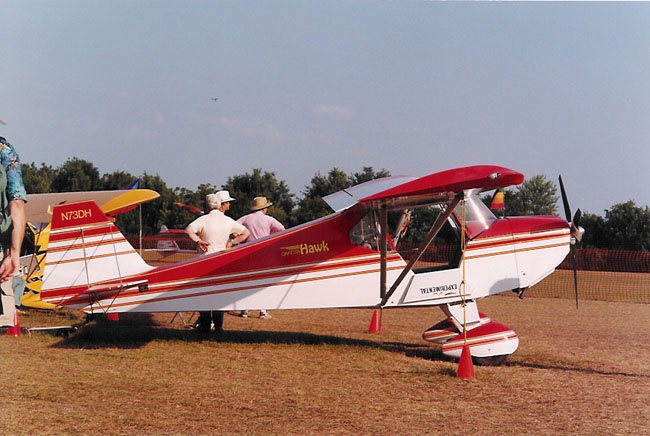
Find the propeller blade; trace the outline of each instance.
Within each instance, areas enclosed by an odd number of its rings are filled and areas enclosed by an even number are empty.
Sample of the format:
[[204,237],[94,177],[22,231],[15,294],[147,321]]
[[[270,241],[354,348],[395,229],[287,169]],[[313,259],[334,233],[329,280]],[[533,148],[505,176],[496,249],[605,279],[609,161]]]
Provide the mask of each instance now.
[[575,226],[578,227],[579,227],[582,215],[581,211],[582,210],[578,209],[575,214],[572,221]]
[[567,222],[571,222],[571,212],[567,196],[565,190],[561,175],[559,177],[559,181],[561,193],[562,198]]
[[573,220],[570,224],[571,231],[571,235],[574,237],[576,242],[580,242],[582,239],[584,231],[580,226],[581,216],[581,212],[579,208],[575,213]]
[[[561,193],[567,222],[570,224],[571,234],[576,239],[576,243],[580,241],[582,237],[582,232],[579,226],[582,214],[579,208],[572,220],[570,207],[564,186],[561,175],[559,177],[559,181]],[[570,249],[570,253],[572,258],[574,282],[575,300],[577,310],[578,308],[578,294],[577,271],[577,267],[576,248],[573,244]]]
[[575,301],[576,305],[576,309],[578,309],[578,292],[577,271],[577,267],[576,250],[575,246],[572,246],[571,249],[572,257],[573,269],[574,281]]

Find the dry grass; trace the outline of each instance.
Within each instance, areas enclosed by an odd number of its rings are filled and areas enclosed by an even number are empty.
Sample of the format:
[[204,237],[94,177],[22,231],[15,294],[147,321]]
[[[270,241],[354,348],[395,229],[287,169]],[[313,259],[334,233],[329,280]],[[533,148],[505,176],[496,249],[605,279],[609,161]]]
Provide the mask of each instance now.
[[[1,382],[7,389],[0,402],[0,435],[71,435],[82,434],[133,435],[209,435],[240,434],[278,435],[509,434],[553,435],[558,434],[648,434],[650,382],[650,305],[583,301],[578,311],[565,299],[528,298],[522,301],[510,296],[487,298],[480,303],[480,309],[520,334],[520,348],[503,367],[476,367],[476,380],[465,381],[455,378],[456,363],[441,359],[439,348],[421,341],[421,332],[443,317],[438,309],[385,310],[380,336],[366,333],[370,322],[371,310],[329,310],[275,311],[271,320],[248,319],[226,316],[224,334],[219,337],[203,337],[183,326],[178,317],[170,325],[171,315],[122,317],[118,324],[95,321],[66,339],[41,333],[17,338],[2,335],[0,342],[3,366]],[[21,317],[22,327],[71,323],[64,315],[28,312]]]
[[[594,271],[577,271],[579,298],[583,300],[620,301],[650,303],[650,274]],[[557,270],[540,283],[530,289],[529,296],[568,298],[574,298],[574,279],[572,270]]]

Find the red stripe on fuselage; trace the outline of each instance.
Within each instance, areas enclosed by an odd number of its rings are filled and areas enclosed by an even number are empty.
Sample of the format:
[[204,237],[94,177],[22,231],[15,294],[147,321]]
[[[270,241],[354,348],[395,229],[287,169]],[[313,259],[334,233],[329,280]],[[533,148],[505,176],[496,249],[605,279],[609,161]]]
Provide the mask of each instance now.
[[473,241],[468,244],[467,250],[474,250],[499,247],[501,246],[541,241],[549,239],[562,238],[568,236],[568,232],[566,233],[541,234],[535,235],[527,234],[527,237],[522,237],[519,235],[513,235],[513,239],[504,239],[497,241],[490,241],[480,242],[480,238],[477,243]]
[[[130,281],[134,279],[140,279],[147,280],[152,293],[175,291],[197,287],[216,286],[269,279],[286,276],[293,276],[301,274],[307,274],[377,264],[378,256],[352,257],[345,261],[340,261],[345,258],[332,259],[339,262],[330,262],[317,264],[309,263],[283,268],[267,268],[260,270],[246,270],[235,272],[230,271],[224,274],[229,277],[219,278],[219,274],[205,276],[187,275],[192,273],[193,268],[176,269],[176,272],[183,271],[184,275],[179,274],[166,280],[163,274],[168,267],[162,267],[137,276],[124,277],[121,281]],[[67,288],[52,289],[47,291],[47,298],[57,297],[74,296],[88,288],[86,285]],[[114,279],[109,281],[93,283],[93,286],[119,283],[119,280]],[[402,261],[401,257],[396,253],[388,257],[388,262]],[[138,291],[130,291],[120,295],[127,296],[131,294],[143,294]],[[214,259],[205,258],[198,258],[198,262],[210,262]]]
[[[155,294],[201,288],[214,287],[232,284],[244,283],[278,277],[284,277],[294,275],[300,275],[331,270],[339,270],[366,264],[377,264],[374,259],[369,262],[363,262],[325,266],[304,270],[281,271],[271,274],[221,279],[205,280],[194,278],[183,284],[164,286],[165,282],[148,282],[148,291],[142,292],[136,289],[132,289],[120,293],[118,298],[125,298],[140,295]],[[280,281],[268,283],[238,286],[217,290],[209,290],[180,295],[159,297],[151,299],[143,299],[138,301],[112,304],[112,307],[124,306],[188,298],[247,290],[265,287],[288,285],[333,279],[358,275],[379,273],[379,268],[362,270],[322,276]],[[87,287],[82,287],[65,289],[58,295],[48,293],[50,298],[56,296],[62,297],[58,304],[63,303],[66,296],[75,296],[84,291]],[[89,303],[94,299],[89,293],[88,296],[75,299],[74,304]],[[390,271],[403,268],[403,265],[386,268]],[[397,258],[393,260],[401,260]]]

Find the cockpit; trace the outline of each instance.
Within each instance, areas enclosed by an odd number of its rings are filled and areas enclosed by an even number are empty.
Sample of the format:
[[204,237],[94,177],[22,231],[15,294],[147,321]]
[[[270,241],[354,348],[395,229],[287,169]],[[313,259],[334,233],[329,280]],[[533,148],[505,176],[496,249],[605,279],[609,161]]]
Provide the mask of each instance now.
[[[440,269],[457,267],[460,261],[461,243],[461,223],[464,223],[466,241],[472,239],[489,228],[498,219],[481,199],[479,188],[465,191],[464,201],[460,201],[426,250],[425,254],[415,267],[414,271],[425,269],[429,270],[433,267]],[[387,220],[388,227],[387,244],[387,251],[398,251],[403,258],[408,259],[417,253],[421,244],[426,238],[433,225],[448,204],[435,204],[426,206],[419,206],[412,209],[389,210]],[[351,243],[375,251],[379,251],[380,231],[378,208],[370,208],[350,231],[349,235]]]

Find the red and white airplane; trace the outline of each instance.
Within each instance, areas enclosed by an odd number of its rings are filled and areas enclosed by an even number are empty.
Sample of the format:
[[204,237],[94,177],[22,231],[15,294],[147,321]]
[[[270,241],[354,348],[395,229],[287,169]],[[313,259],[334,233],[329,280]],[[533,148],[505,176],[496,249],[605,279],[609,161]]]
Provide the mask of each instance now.
[[[132,312],[168,312],[212,310],[342,308],[385,308],[439,306],[447,317],[423,333],[423,339],[442,344],[442,352],[449,357],[459,357],[464,344],[469,345],[472,356],[483,363],[499,363],[518,348],[518,335],[508,327],[492,321],[477,309],[477,299],[507,291],[521,292],[551,274],[567,255],[573,238],[581,237],[581,229],[557,216],[512,217],[497,219],[478,197],[481,192],[519,184],[525,179],[521,173],[499,166],[470,166],[417,177],[397,176],[373,180],[324,198],[336,212],[325,217],[228,250],[157,268],[147,265],[115,226],[91,200],[54,207],[41,295],[44,301],[93,313]],[[418,208],[429,208],[435,211],[426,236],[408,259],[399,253],[399,238],[409,224],[408,212]],[[455,249],[445,262],[422,262],[423,257],[444,225],[453,237]]]

